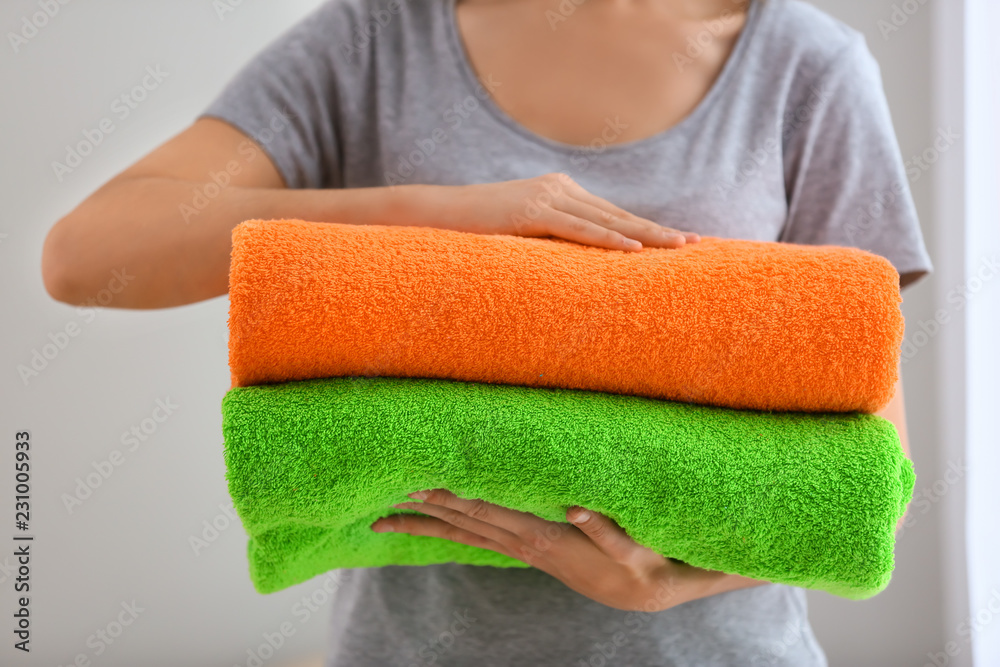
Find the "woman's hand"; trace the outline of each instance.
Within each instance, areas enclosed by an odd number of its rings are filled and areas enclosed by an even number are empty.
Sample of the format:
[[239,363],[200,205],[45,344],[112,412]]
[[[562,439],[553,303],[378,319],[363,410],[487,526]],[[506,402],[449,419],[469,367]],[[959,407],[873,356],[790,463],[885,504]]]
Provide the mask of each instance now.
[[632,214],[589,192],[564,173],[551,173],[533,178],[462,186],[416,185],[388,186],[390,203],[387,215],[392,220],[418,226],[430,226],[484,234],[501,234],[533,237],[552,236],[588,245],[612,249],[638,251],[644,246],[674,248],[700,241],[698,234],[675,230]]
[[743,577],[705,570],[674,562],[635,542],[612,519],[574,506],[567,510],[567,518],[573,525],[545,520],[533,514],[506,508],[480,500],[462,499],[444,488],[410,493],[410,498],[423,499],[423,503],[407,502],[392,507],[419,511],[426,516],[402,514],[380,519],[371,525],[376,532],[395,532],[438,537],[499,552],[527,563],[557,578],[570,588],[609,607],[633,611],[659,611],[720,592],[767,583]]

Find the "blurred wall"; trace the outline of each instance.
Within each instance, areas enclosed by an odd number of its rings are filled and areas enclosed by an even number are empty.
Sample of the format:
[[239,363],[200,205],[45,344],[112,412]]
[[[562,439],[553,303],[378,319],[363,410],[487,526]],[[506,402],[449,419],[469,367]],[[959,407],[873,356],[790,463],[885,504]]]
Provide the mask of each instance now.
[[[239,523],[231,520],[223,465],[220,402],[229,385],[227,361],[227,298],[164,311],[81,310],[53,302],[44,291],[39,270],[42,240],[53,223],[113,175],[189,124],[242,64],[280,32],[319,4],[319,0],[270,2],[193,0],[69,2],[15,54],[6,33],[21,30],[23,18],[40,10],[36,0],[5,0],[0,6],[0,79],[3,83],[0,184],[4,206],[0,220],[0,288],[3,300],[0,429],[4,453],[0,489],[5,509],[13,495],[7,457],[16,431],[30,429],[34,446],[33,649],[28,659],[14,652],[7,638],[0,645],[1,665],[68,665],[81,653],[98,665],[160,667],[171,665],[229,666],[246,664],[248,651],[288,620],[296,632],[265,665],[277,665],[322,650],[327,616],[325,609],[302,616],[292,606],[321,586],[316,581],[266,597],[253,591],[246,569],[246,537]],[[26,387],[15,368],[74,323],[80,330]],[[93,134],[105,117],[114,127],[71,173],[56,174],[51,162],[66,163],[66,146]],[[67,508],[64,495],[77,496],[77,481],[102,468],[116,449],[124,460],[79,504]],[[95,633],[117,619],[124,605],[140,608],[135,619],[110,646]],[[159,71],[155,87],[131,107],[116,101],[142,83],[148,68]],[[9,579],[0,584],[0,629],[8,637],[13,603]],[[142,439],[125,436],[136,426]],[[14,560],[0,555],[0,569]],[[0,539],[9,544],[6,526]]]
[[[322,650],[327,612],[302,613],[301,599],[323,589],[319,579],[267,597],[253,592],[246,571],[244,532],[230,517],[222,457],[220,402],[229,385],[226,352],[226,298],[166,311],[81,310],[52,302],[42,287],[39,264],[42,240],[53,223],[106,180],[188,124],[239,67],[270,40],[317,4],[319,0],[272,2],[181,0],[141,3],[95,0],[66,4],[24,43],[0,46],[0,78],[6,103],[0,107],[4,159],[0,165],[0,286],[4,307],[0,385],[0,432],[5,472],[16,431],[30,430],[33,443],[33,649],[28,659],[2,642],[0,664],[69,665],[81,653],[100,665],[246,665],[247,653],[288,620],[296,631],[266,664],[282,664]],[[941,503],[935,500],[900,537],[894,581],[884,593],[869,601],[852,602],[817,593],[809,593],[813,624],[834,665],[921,665],[946,642],[942,612]],[[889,0],[821,0],[815,4],[864,32],[879,62],[904,157],[931,146],[938,128],[932,115],[930,11],[922,9],[885,37],[878,21],[892,20]],[[906,362],[904,374],[912,448],[920,486],[945,479],[939,436],[934,339]],[[71,172],[56,174],[51,163],[66,161],[66,147],[99,127],[102,118],[112,118],[113,129]],[[930,177],[911,183],[933,257],[937,225]],[[931,318],[935,308],[932,277],[905,292],[907,321]],[[22,32],[24,19],[39,11],[37,0],[6,0],[0,7],[2,32]],[[123,118],[111,105],[143,80],[148,67],[160,69],[160,83]],[[66,343],[26,385],[15,369],[31,363],[33,353],[52,341]],[[10,620],[12,556],[0,556],[0,614]],[[124,605],[132,608],[136,620],[108,644],[94,634],[117,618]],[[115,449],[123,456],[87,495],[77,482],[109,471],[107,460]],[[12,498],[11,474],[0,473],[0,500]],[[135,427],[144,433],[137,443],[124,435]],[[962,493],[960,481],[944,491],[953,497]],[[67,326],[79,327],[76,337],[62,338]],[[67,507],[66,496],[86,497]]]

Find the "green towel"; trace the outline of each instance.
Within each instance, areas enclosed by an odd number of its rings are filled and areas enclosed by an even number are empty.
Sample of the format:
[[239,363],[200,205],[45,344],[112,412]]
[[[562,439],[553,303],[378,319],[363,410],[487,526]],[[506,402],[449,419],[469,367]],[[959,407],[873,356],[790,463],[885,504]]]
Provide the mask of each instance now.
[[895,526],[910,499],[915,478],[892,423],[874,415],[751,412],[592,392],[423,379],[331,378],[231,389],[222,401],[225,462],[230,495],[247,532],[250,576],[259,593],[275,592],[332,569],[451,562],[502,567],[529,567],[526,563],[498,553],[434,537],[370,531],[372,521],[404,511],[390,507],[417,489],[441,488],[565,523],[565,509],[576,504],[610,516],[638,543],[695,566],[829,592],[856,600],[874,595],[888,584],[892,570]]

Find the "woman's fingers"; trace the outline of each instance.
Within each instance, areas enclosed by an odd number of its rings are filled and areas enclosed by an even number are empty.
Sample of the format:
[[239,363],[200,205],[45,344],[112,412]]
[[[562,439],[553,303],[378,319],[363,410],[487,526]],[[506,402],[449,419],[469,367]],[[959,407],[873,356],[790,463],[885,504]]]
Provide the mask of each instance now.
[[402,505],[434,516],[466,530],[479,533],[503,545],[512,553],[520,543],[533,544],[551,523],[533,514],[504,507],[478,499],[469,499],[461,498],[449,490],[440,488],[413,493],[410,497],[421,499],[422,503],[406,503]]
[[567,187],[568,193],[574,198],[608,215],[613,222],[621,226],[614,228],[629,237],[640,241],[645,245],[656,247],[678,247],[688,242],[697,242],[701,238],[694,232],[684,232],[661,225],[633,214],[590,192],[571,180]]
[[684,235],[674,230],[639,219],[624,212],[613,212],[581,200],[570,197],[554,205],[564,212],[597,225],[617,232],[626,238],[638,241],[642,246],[672,248],[683,246],[686,241]]
[[701,240],[696,233],[676,230],[635,215],[589,192],[564,173],[554,172],[530,178],[459,186],[414,185],[401,187],[399,197],[388,207],[390,217],[397,216],[407,224],[435,227],[475,233],[513,235],[525,237],[556,237],[586,245],[619,250],[641,250],[643,246],[658,248],[676,248]]
[[375,532],[394,532],[435,537],[494,551],[522,561],[557,577],[573,587],[578,575],[572,574],[575,567],[592,568],[596,558],[605,559],[630,577],[643,576],[663,568],[665,560],[662,556],[638,544],[611,518],[575,505],[566,511],[566,519],[574,528],[559,522],[548,521],[533,514],[504,507],[478,499],[463,499],[445,488],[409,493],[411,498],[424,500],[395,504],[396,508],[414,510],[420,514],[399,514],[377,520],[371,526]]
[[631,238],[611,228],[581,217],[554,208],[549,210],[539,217],[538,222],[547,234],[586,245],[618,250],[638,251],[642,249],[642,242]]
[[615,561],[622,563],[628,562],[636,551],[637,543],[620,527],[609,518],[597,513],[578,507],[571,507],[567,512],[567,519],[591,539],[598,548]]
[[[539,214],[532,222],[545,228],[547,233],[583,243],[618,249],[639,249],[611,235],[600,235],[592,229],[581,238],[579,225],[574,225],[570,219],[555,215],[556,210],[597,226],[615,231],[625,239],[633,240],[650,247],[674,248],[701,240],[697,233],[680,231],[637,216],[589,192],[565,173],[551,173],[534,179],[535,194],[529,201]],[[566,236],[562,233],[568,230],[576,236]],[[592,239],[604,240],[598,243],[590,243]]]
[[372,529],[376,532],[393,532],[438,537],[480,548],[484,548],[517,558],[517,556],[508,552],[507,547],[479,533],[464,529],[435,517],[405,514],[400,514],[382,518],[372,524]]
[[[401,509],[411,509],[436,518],[461,530],[479,535],[505,547],[510,550],[518,539],[514,533],[493,523],[475,518],[469,514],[446,506],[429,502],[410,502],[397,504],[392,506]],[[493,512],[479,512],[479,516],[486,518],[493,516]]]
[[666,237],[675,234],[681,235],[687,242],[694,243],[700,241],[700,236],[696,233],[683,231],[661,225],[636,215],[590,192],[567,176],[566,180],[569,193],[577,198],[598,208],[606,211],[626,221],[637,225],[653,234],[660,234]]

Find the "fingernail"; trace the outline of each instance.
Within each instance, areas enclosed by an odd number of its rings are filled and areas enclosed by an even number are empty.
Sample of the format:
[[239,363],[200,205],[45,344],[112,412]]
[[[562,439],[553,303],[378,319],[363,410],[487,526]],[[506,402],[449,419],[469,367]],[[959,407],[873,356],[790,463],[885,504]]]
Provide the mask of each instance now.
[[406,495],[411,498],[421,500],[425,499],[429,493],[426,491],[417,491]]
[[387,524],[380,524],[376,522],[371,525],[371,529],[375,532],[393,532],[392,526]]
[[577,508],[576,513],[570,520],[573,523],[580,523],[584,522],[590,518],[590,512],[581,508]]
[[633,250],[638,250],[642,249],[642,244],[638,241],[631,239],[626,239],[625,244],[626,248]]

